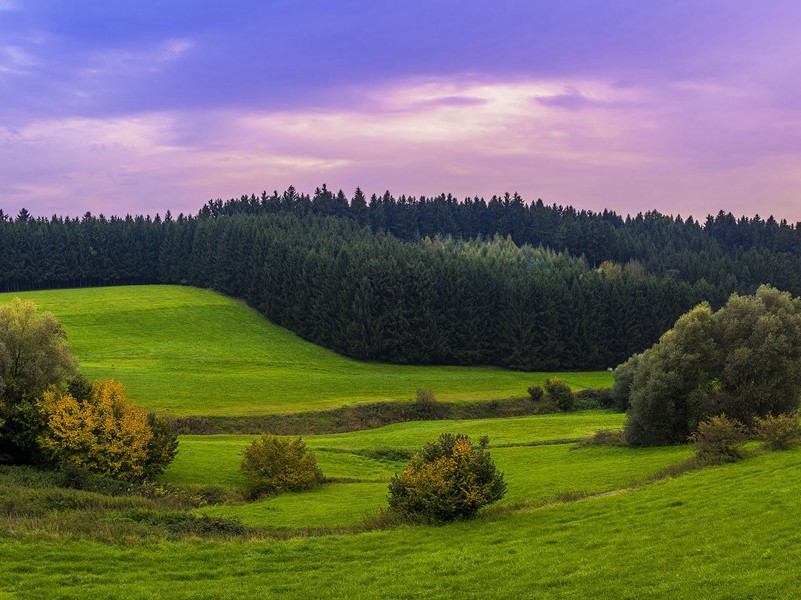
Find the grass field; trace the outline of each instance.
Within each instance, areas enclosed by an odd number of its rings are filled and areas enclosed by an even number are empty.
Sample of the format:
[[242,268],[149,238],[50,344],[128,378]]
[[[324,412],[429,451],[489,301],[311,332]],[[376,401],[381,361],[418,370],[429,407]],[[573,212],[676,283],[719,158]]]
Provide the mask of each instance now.
[[[321,451],[327,449],[351,451],[389,449],[415,451],[444,432],[464,433],[477,439],[483,435],[488,435],[492,446],[513,444],[517,445],[584,438],[601,429],[620,429],[625,415],[619,413],[600,411],[588,411],[583,413],[553,414],[510,418],[461,421],[424,421],[396,424],[374,429],[349,433],[307,436],[303,437],[308,446],[317,452],[318,459],[326,476],[339,478],[348,477],[369,479],[390,477],[397,465],[353,454]],[[162,478],[169,483],[216,485],[239,487],[244,486],[244,479],[238,473],[242,448],[256,436],[230,435],[195,436],[187,435],[180,438],[179,453]]]
[[[50,311],[64,323],[73,349],[80,361],[81,370],[89,377],[114,378],[124,383],[132,400],[165,415],[236,416],[312,411],[359,403],[412,398],[418,386],[434,389],[439,399],[451,401],[491,399],[524,396],[529,385],[541,384],[550,373],[525,373],[485,367],[416,366],[377,364],[351,360],[303,340],[268,321],[239,302],[207,290],[176,286],[132,286],[120,287],[55,290],[0,295],[0,303],[17,296],[34,301],[40,308]],[[562,373],[561,378],[576,389],[610,386],[611,378],[607,372]]]
[[86,541],[57,539],[4,540],[0,547],[0,591],[24,598],[142,598],[171,597],[194,598],[318,597],[365,598],[517,597],[534,598],[787,598],[796,596],[799,580],[797,566],[801,560],[801,514],[797,509],[801,485],[801,449],[765,454],[737,464],[712,467],[621,493],[500,514],[492,518],[440,527],[419,526],[357,534],[281,540],[170,542],[154,545],[110,545]]
[[[616,489],[687,458],[691,451],[685,446],[642,449],[591,446],[578,448],[572,443],[553,444],[554,441],[582,438],[601,428],[620,428],[624,415],[597,411],[578,413],[470,421],[435,421],[404,423],[361,432],[304,437],[308,446],[314,449],[323,472],[328,478],[360,480],[347,483],[332,483],[304,492],[289,494],[249,503],[219,506],[203,510],[207,515],[239,518],[247,525],[275,529],[348,527],[360,523],[365,516],[386,506],[387,479],[403,469],[406,461],[395,461],[354,453],[381,450],[414,451],[446,430],[474,436],[490,435],[490,442],[502,446],[491,448],[491,453],[508,484],[508,492],[501,504],[535,504],[566,494],[592,494]],[[221,485],[235,489],[245,489],[246,481],[239,471],[242,450],[255,436],[216,435],[212,436],[181,436],[178,456],[163,477],[164,481],[175,484]]]

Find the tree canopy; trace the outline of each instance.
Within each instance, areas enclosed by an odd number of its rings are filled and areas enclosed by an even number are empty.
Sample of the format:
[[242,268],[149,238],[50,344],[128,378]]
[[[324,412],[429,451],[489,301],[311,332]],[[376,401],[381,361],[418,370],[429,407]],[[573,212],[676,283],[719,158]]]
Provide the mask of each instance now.
[[626,439],[632,446],[683,442],[705,419],[722,414],[747,424],[754,418],[796,411],[801,399],[801,300],[769,286],[761,286],[753,296],[732,295],[726,305],[716,312],[705,302],[679,318],[674,327],[662,336],[659,342],[622,367],[616,374],[616,390],[622,394],[627,387],[630,408],[625,428]]

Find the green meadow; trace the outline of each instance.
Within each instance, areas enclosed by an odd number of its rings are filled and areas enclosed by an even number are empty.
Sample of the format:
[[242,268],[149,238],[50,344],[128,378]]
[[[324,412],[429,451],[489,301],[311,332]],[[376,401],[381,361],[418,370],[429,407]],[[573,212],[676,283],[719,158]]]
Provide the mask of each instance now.
[[576,501],[560,501],[531,509],[503,512],[478,520],[437,527],[409,526],[383,531],[285,539],[186,540],[136,544],[110,544],[45,534],[22,539],[7,531],[0,547],[0,591],[13,598],[148,598],[171,597],[193,598],[322,597],[359,598],[523,597],[528,598],[794,598],[798,588],[797,566],[801,558],[801,514],[797,509],[801,483],[801,449],[765,454],[734,464],[707,468],[633,489]]
[[[553,373],[526,373],[488,367],[423,366],[379,364],[351,360],[306,341],[268,321],[238,301],[207,290],[165,285],[53,290],[0,295],[0,304],[16,296],[33,301],[42,309],[53,313],[64,325],[82,371],[90,378],[113,378],[125,383],[130,399],[161,414],[173,416],[243,416],[293,413],[326,409],[360,403],[413,398],[417,387],[433,388],[440,400],[451,401],[495,399],[525,396],[528,386],[540,384]],[[560,377],[575,389],[611,386],[611,377],[608,372],[559,373]]]
[[[334,481],[310,490],[252,502],[211,507],[202,511],[206,514],[240,519],[244,524],[272,529],[336,528],[353,526],[386,505],[387,480],[404,469],[406,461],[386,459],[392,451],[402,455],[417,449],[443,432],[465,433],[474,437],[489,435],[492,458],[505,475],[509,490],[501,505],[530,505],[548,501],[563,495],[581,495],[605,492],[624,486],[689,457],[691,451],[685,446],[637,449],[602,446],[578,446],[565,440],[584,439],[599,429],[618,429],[622,424],[623,414],[599,411],[580,413],[466,421],[429,421],[398,424],[371,430],[340,434],[307,436],[303,439],[315,453],[324,475]],[[239,471],[242,449],[255,438],[244,435],[211,435],[207,436],[181,436],[179,454],[161,479],[167,483],[183,485],[216,485],[242,491],[248,484]]]
[[[328,480],[313,489],[245,502],[247,483],[239,470],[242,452],[254,435],[180,435],[178,455],[157,484],[189,496],[120,493],[116,488],[74,489],[60,475],[23,467],[0,467],[0,598],[259,598],[264,597],[335,598],[717,598],[792,597],[797,591],[801,522],[796,502],[801,492],[801,449],[759,454],[751,443],[748,457],[739,463],[687,471],[681,467],[693,452],[687,445],[640,448],[580,444],[600,429],[620,430],[625,416],[605,409],[503,418],[404,422],[360,431],[303,436]],[[522,396],[529,385],[541,383],[549,374],[482,368],[385,365],[353,361],[304,341],[265,320],[239,302],[208,291],[176,286],[146,286],[20,293],[62,320],[85,375],[123,380],[132,399],[163,414],[205,416],[286,414],[367,402],[411,398],[417,386],[434,388],[441,400],[457,401]],[[387,503],[387,481],[404,468],[409,455],[444,432],[490,437],[489,451],[509,487],[506,496],[470,521],[436,526],[385,524],[374,517]],[[612,378],[604,372],[560,374],[575,389],[608,386]],[[195,503],[195,493],[218,499]]]

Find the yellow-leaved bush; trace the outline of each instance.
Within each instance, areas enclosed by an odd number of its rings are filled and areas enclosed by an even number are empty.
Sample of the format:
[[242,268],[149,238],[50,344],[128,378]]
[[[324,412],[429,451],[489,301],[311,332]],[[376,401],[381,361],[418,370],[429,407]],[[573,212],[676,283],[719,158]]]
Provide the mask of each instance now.
[[126,399],[123,385],[112,380],[104,381],[93,382],[90,395],[80,400],[68,392],[51,387],[43,395],[39,405],[47,428],[38,440],[42,448],[49,454],[53,460],[60,463],[72,463],[101,476],[124,480],[138,480],[148,475],[148,460],[152,452],[153,429],[150,425],[147,412],[135,406]]
[[468,436],[444,433],[437,442],[427,444],[421,452],[414,455],[402,474],[391,479],[388,498],[390,509],[407,520],[438,522],[469,518],[475,515],[481,507],[501,499],[507,490],[502,473],[498,472],[486,449],[488,442],[486,437],[482,438],[476,448]]

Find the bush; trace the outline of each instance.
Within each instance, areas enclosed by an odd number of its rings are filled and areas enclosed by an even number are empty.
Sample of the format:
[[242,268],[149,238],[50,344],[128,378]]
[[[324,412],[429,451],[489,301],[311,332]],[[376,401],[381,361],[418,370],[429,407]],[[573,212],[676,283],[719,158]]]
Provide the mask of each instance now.
[[532,401],[536,402],[540,401],[543,397],[544,393],[542,386],[534,386],[527,388],[529,394]]
[[786,413],[778,416],[770,415],[763,418],[757,417],[754,420],[752,430],[756,438],[764,442],[767,447],[772,450],[785,450],[799,443],[799,437],[801,433],[799,429],[799,422],[797,413]]
[[544,390],[546,399],[551,400],[559,410],[565,412],[572,410],[575,403],[575,395],[571,388],[566,384],[557,378],[550,378],[545,382]]
[[638,367],[640,355],[635,354],[615,369],[613,373],[614,382],[610,392],[612,404],[615,408],[621,412],[626,412],[630,406],[630,395],[634,377]]
[[416,392],[416,398],[414,402],[414,409],[416,414],[420,418],[437,420],[447,418],[450,414],[450,405],[439,402],[436,398],[433,390],[425,388],[418,388]]
[[161,474],[177,455],[178,439],[177,435],[168,422],[151,412],[147,418],[152,436],[147,448],[147,455],[144,473],[145,478],[151,479]]
[[39,437],[39,444],[54,463],[73,463],[97,475],[127,481],[143,479],[152,473],[159,472],[175,453],[166,448],[157,448],[162,443],[169,443],[171,438],[163,431],[154,441],[154,432],[149,422],[148,413],[138,408],[126,400],[122,384],[112,381],[98,381],[94,382],[88,398],[76,398],[70,393],[51,388],[43,394],[39,407],[46,426],[45,432]]
[[418,522],[444,522],[473,517],[479,509],[502,498],[507,490],[502,473],[498,472],[486,448],[488,441],[486,437],[481,439],[478,447],[474,447],[468,435],[441,434],[437,443],[428,443],[420,454],[415,454],[400,476],[393,477],[390,482],[388,500],[390,509],[409,521]]
[[575,398],[576,402],[574,406],[579,409],[606,408],[610,408],[614,406],[610,389],[606,389],[586,388],[575,393]]
[[317,464],[315,455],[309,451],[301,438],[290,439],[267,435],[263,433],[260,439],[255,440],[244,450],[241,471],[249,480],[253,497],[269,494],[276,494],[288,491],[295,491],[309,488],[323,481],[323,475]]
[[745,427],[738,421],[729,418],[724,415],[718,415],[700,423],[696,432],[689,437],[689,441],[695,446],[697,457],[705,462],[717,463],[732,462],[742,458],[742,447],[747,439],[747,433]]
[[761,286],[754,296],[732,295],[724,307],[715,312],[705,302],[679,318],[674,327],[663,335],[657,344],[636,357],[630,373],[621,367],[622,373],[616,375],[616,383],[625,388],[625,380],[630,379],[629,397],[630,408],[625,428],[627,442],[632,445],[656,445],[682,442],[705,420],[714,415],[724,414],[743,423],[751,423],[752,418],[797,411],[801,397],[801,300],[767,286]]
[[607,446],[625,446],[626,444],[622,431],[616,431],[605,429],[600,429],[593,436],[577,443],[578,446],[588,446],[592,445]]

